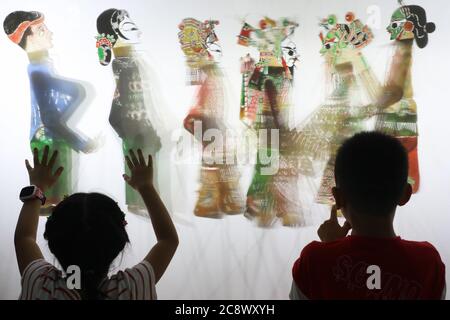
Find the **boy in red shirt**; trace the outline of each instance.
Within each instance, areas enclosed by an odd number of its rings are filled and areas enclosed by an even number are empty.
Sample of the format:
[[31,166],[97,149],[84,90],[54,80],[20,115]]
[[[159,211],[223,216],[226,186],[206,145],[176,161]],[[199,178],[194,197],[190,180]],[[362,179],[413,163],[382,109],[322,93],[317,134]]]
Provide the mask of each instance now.
[[[394,231],[393,222],[397,206],[404,206],[409,200],[413,189],[408,182],[408,160],[406,150],[395,138],[376,132],[365,132],[356,135],[345,142],[338,151],[335,164],[335,178],[336,186],[333,190],[335,204],[331,211],[331,217],[320,226],[318,234],[322,242],[315,241],[306,246],[293,267],[293,281],[290,298],[297,299],[445,299],[445,267],[436,249],[429,242],[418,242],[403,240]],[[343,226],[338,223],[337,210],[341,211],[346,220]],[[346,235],[352,229],[351,235]]]

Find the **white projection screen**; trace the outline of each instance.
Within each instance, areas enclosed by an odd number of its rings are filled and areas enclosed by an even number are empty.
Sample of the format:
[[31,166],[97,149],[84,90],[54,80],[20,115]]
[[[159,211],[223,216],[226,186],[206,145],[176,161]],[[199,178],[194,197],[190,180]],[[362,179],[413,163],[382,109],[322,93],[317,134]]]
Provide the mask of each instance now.
[[[178,231],[180,242],[176,255],[157,287],[159,299],[288,299],[292,279],[291,268],[303,247],[313,240],[318,240],[317,227],[329,215],[327,206],[315,205],[308,210],[308,226],[296,228],[284,227],[260,228],[242,215],[226,216],[222,219],[197,218],[193,213],[197,195],[200,164],[195,162],[173,163],[175,141],[185,134],[182,122],[194,100],[195,88],[186,85],[186,62],[177,37],[179,23],[190,16],[199,20],[213,19],[221,22],[216,28],[223,54],[219,61],[227,88],[227,108],[238,122],[241,84],[240,58],[253,50],[237,45],[237,38],[244,20],[256,23],[265,15],[275,19],[287,17],[300,23],[293,36],[300,57],[296,68],[293,93],[293,119],[299,123],[324,100],[325,71],[321,50],[319,19],[334,13],[342,19],[349,10],[364,22],[370,23],[375,40],[363,51],[375,74],[383,81],[392,53],[391,42],[386,31],[391,15],[398,6],[397,0],[225,0],[149,0],[101,0],[97,1],[79,0],[67,1],[45,0],[2,0],[0,6],[1,20],[15,10],[39,11],[45,14],[47,27],[53,32],[52,58],[59,74],[90,83],[96,94],[75,127],[90,137],[100,137],[102,144],[95,153],[80,154],[74,170],[73,190],[82,192],[99,191],[112,197],[126,211],[121,143],[108,121],[115,85],[111,68],[99,65],[96,46],[96,19],[101,12],[110,8],[126,9],[142,31],[142,48],[153,71],[159,110],[163,114],[173,133],[164,143],[159,156],[161,196],[170,210]],[[419,160],[421,176],[421,188],[407,206],[398,209],[395,224],[397,233],[405,239],[431,242],[439,251],[445,265],[450,265],[450,156],[449,94],[450,70],[448,33],[450,29],[450,2],[438,0],[407,0],[408,4],[422,5],[426,10],[428,19],[436,24],[436,31],[429,35],[429,45],[424,49],[414,47],[412,75],[415,101],[418,107],[419,144]],[[14,231],[21,206],[18,196],[20,189],[29,183],[23,159],[31,158],[29,143],[30,113],[30,90],[27,72],[28,59],[25,53],[2,33],[0,37],[1,58],[0,177],[0,299],[17,299],[20,292],[20,277],[14,250]],[[132,214],[127,214],[128,227],[131,243],[115,262],[112,271],[117,271],[140,261],[156,240],[149,220]],[[39,218],[38,242],[47,260],[56,263],[43,237],[45,218]],[[244,196],[251,179],[251,166],[242,165],[241,191]]]

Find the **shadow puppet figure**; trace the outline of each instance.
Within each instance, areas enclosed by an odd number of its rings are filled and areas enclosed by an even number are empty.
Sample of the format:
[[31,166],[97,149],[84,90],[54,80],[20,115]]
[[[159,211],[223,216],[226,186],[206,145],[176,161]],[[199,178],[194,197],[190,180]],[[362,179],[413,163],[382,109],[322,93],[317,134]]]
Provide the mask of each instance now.
[[60,178],[54,187],[47,191],[47,197],[46,206],[41,209],[41,214],[45,215],[50,213],[53,207],[61,201],[63,197],[72,193],[72,151],[88,153],[94,151],[96,143],[68,126],[68,122],[75,112],[87,106],[92,97],[93,89],[89,84],[81,81],[61,77],[55,73],[48,51],[53,47],[52,40],[52,33],[44,23],[44,14],[34,11],[29,12],[21,11],[16,11],[9,14],[4,21],[4,30],[10,40],[21,47],[27,54],[29,58],[28,72],[31,92],[31,128],[30,133],[31,149],[37,148],[41,150],[46,144],[53,150],[59,150],[57,167],[62,166],[64,170]]
[[428,33],[435,32],[435,24],[431,22],[427,23],[426,12],[422,7],[414,5],[403,5],[392,14],[391,21],[386,30],[391,34],[390,39],[394,40],[395,52],[389,69],[385,86],[387,92],[398,92],[399,98],[393,103],[379,106],[381,111],[377,117],[376,126],[376,130],[395,136],[404,146],[408,150],[409,166],[409,183],[412,185],[414,194],[419,190],[420,182],[420,177],[418,159],[418,138],[417,115],[417,105],[413,98],[413,93],[411,73],[412,65],[412,51],[414,39],[419,48],[425,48],[428,43]]
[[224,76],[217,61],[222,53],[214,28],[220,22],[213,20],[201,21],[191,18],[185,18],[179,25],[179,31],[178,35],[181,48],[186,58],[186,63],[189,71],[187,84],[199,86],[195,101],[183,123],[185,129],[193,135],[202,145],[202,164],[200,176],[200,185],[197,202],[194,211],[195,216],[210,218],[221,218],[224,214],[230,215],[243,213],[244,205],[240,190],[240,176],[236,163],[236,147],[230,144],[228,140],[224,141],[218,137],[226,137],[226,132],[230,125],[227,118],[226,88]]
[[[102,65],[107,66],[111,62],[116,83],[116,87],[109,117],[110,124],[122,140],[124,156],[131,149],[141,149],[144,154],[149,154],[153,157],[154,175],[154,183],[157,190],[158,173],[156,156],[162,145],[155,125],[161,124],[160,115],[154,100],[157,93],[149,77],[149,66],[145,63],[143,55],[135,48],[140,42],[141,32],[125,10],[109,9],[100,14],[97,19],[97,30],[99,34],[97,38],[97,45],[99,60]],[[126,184],[126,203],[130,212],[143,216],[148,217],[147,211],[142,199],[136,191]],[[125,163],[126,174],[130,174],[129,170]]]
[[[376,114],[377,110],[376,103],[381,87],[362,51],[367,46],[373,41],[373,35],[369,27],[356,17],[353,12],[348,12],[345,17],[345,22],[339,23],[336,15],[332,14],[318,23],[326,31],[319,34],[323,46],[320,52],[325,61],[326,89],[326,100],[299,125],[300,136],[298,146],[298,151],[302,156],[302,175],[315,178],[319,172],[322,176],[315,200],[318,204],[332,205],[334,201],[331,189],[335,186],[334,171],[336,152],[344,141],[360,131],[370,130],[368,119]],[[312,166],[307,166],[308,160]],[[319,169],[315,167],[319,164]],[[305,171],[305,167],[309,169]]]
[[[259,21],[259,29],[245,22],[238,37],[238,44],[247,47],[255,47],[259,53],[259,60],[256,64],[254,59],[248,54],[241,59],[241,68],[242,78],[240,118],[243,123],[256,132],[259,137],[257,145],[257,161],[254,168],[253,178],[247,193],[245,217],[255,220],[260,227],[273,227],[279,220],[285,226],[295,227],[306,225],[299,196],[298,182],[299,172],[297,163],[298,157],[293,151],[292,137],[296,131],[291,130],[290,119],[290,113],[293,109],[291,98],[294,84],[293,80],[295,67],[298,57],[296,45],[291,38],[298,24],[285,18],[276,21],[266,17]],[[262,157],[270,157],[278,160],[279,164],[277,172],[269,173],[263,172],[268,168]],[[279,131],[278,141],[273,133]],[[263,133],[266,129],[267,137]]]

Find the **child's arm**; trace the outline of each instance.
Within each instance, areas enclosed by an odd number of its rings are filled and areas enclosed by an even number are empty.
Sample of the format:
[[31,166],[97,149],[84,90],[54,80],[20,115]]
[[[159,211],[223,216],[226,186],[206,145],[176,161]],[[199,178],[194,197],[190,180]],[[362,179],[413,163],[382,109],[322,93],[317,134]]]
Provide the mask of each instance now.
[[149,252],[145,258],[153,267],[155,273],[156,283],[161,278],[170,262],[175,252],[178,245],[178,235],[168,212],[153,185],[153,170],[152,159],[150,155],[148,157],[148,163],[147,165],[142,152],[139,149],[137,158],[133,150],[130,150],[130,155],[125,157],[131,172],[131,177],[124,175],[124,178],[130,186],[137,190],[141,195],[148,210],[155,234],[156,234],[157,242]]
[[[40,249],[36,242],[36,238],[41,202],[37,199],[25,201],[21,210],[15,232],[14,239],[17,260],[21,276],[26,267],[32,262],[43,257]],[[53,174],[53,167],[57,158],[57,151],[54,152],[50,160],[48,160],[49,151],[49,147],[45,146],[44,153],[40,163],[37,149],[33,149],[34,161],[34,168],[32,168],[27,159],[25,163],[30,177],[30,184],[35,185],[44,192],[54,184],[62,173],[63,168],[61,167]]]

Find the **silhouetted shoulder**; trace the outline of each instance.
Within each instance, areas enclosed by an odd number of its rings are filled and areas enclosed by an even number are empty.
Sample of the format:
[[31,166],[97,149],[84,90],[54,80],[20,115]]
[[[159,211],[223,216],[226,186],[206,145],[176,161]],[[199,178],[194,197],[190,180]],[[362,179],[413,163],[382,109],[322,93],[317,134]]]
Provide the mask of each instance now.
[[424,241],[418,242],[420,241],[401,240],[401,244],[403,248],[407,251],[408,251],[413,255],[417,255],[418,257],[429,258],[433,258],[437,259],[440,261],[442,260],[438,251],[431,243]]
[[307,245],[302,249],[301,254],[302,256],[309,255],[313,253],[318,250],[321,250],[323,247],[323,243],[318,241],[313,241]]
[[317,255],[321,256],[326,253],[331,251],[332,252],[336,250],[338,248],[342,248],[342,246],[346,244],[345,243],[346,238],[345,238],[330,242],[326,242],[314,241],[310,243],[304,247],[301,253],[301,256],[306,257],[317,256]]

